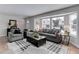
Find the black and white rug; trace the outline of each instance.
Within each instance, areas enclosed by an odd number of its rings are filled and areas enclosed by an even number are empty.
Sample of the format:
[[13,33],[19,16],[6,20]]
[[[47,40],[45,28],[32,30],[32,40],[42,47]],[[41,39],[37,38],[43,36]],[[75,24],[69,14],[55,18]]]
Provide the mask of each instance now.
[[68,52],[68,48],[63,46],[62,44],[57,44],[52,42],[46,41],[46,44],[38,48],[31,44],[32,43],[26,42],[26,39],[18,41],[11,43],[9,43],[7,44],[10,51],[11,52],[5,52],[8,53],[13,54],[11,53],[20,54],[67,54]]

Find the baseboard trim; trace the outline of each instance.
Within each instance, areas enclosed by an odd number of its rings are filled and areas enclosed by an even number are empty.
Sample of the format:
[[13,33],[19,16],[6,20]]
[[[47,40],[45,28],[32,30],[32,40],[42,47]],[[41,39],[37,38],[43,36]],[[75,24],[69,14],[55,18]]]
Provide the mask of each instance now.
[[0,35],[0,37],[6,37],[6,35]]
[[71,44],[78,48],[79,48],[79,45],[76,44],[72,42],[70,42]]

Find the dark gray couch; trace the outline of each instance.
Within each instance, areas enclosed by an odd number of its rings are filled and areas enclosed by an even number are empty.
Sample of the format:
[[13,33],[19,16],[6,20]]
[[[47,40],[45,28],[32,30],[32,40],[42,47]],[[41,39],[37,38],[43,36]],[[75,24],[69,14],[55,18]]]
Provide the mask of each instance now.
[[60,33],[59,35],[60,31],[59,29],[54,29],[48,30],[50,29],[44,29],[43,31],[37,32],[41,35],[46,36],[46,39],[53,42],[57,43],[61,43],[62,41],[62,37]]
[[[43,29],[43,31],[36,32],[39,33],[41,35],[46,36],[46,38],[49,42],[50,41],[57,43],[61,43],[62,42],[62,38],[61,34],[58,33],[60,33],[60,29],[50,29],[52,30],[47,29]],[[26,37],[27,39],[27,35],[24,34]],[[37,31],[33,31],[31,32],[35,32]],[[24,32],[27,33],[27,31]]]

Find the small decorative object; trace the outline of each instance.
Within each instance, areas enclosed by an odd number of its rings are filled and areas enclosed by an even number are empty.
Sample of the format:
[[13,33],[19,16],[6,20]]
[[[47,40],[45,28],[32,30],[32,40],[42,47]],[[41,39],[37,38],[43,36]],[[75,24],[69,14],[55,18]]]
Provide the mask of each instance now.
[[35,32],[33,32],[32,37],[39,38],[39,34]]
[[64,31],[64,34],[67,35],[68,35],[68,31]]

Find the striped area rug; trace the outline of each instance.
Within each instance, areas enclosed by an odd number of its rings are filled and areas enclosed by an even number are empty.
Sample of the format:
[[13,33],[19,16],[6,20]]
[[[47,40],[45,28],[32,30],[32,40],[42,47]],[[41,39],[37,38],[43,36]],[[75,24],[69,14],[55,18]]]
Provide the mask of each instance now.
[[18,53],[22,54],[20,53],[29,54],[55,54],[53,53],[58,54],[67,54],[68,52],[68,48],[63,47],[63,45],[62,44],[58,44],[51,42],[47,41],[45,42],[47,43],[42,46],[38,48],[31,44],[32,43],[27,42],[24,40],[19,40],[21,41],[17,41],[12,43],[8,43],[8,48],[9,46],[10,50],[11,48],[14,53]]
[[51,53],[55,52],[53,53],[59,53],[62,47],[62,45],[61,44],[57,44],[52,42],[47,41],[46,45],[46,49],[50,51]]

